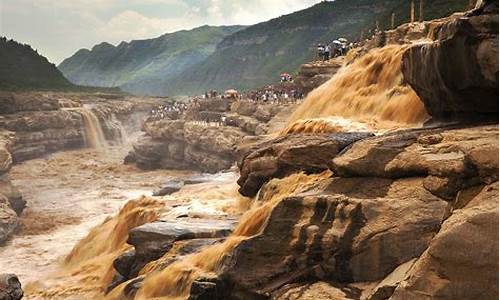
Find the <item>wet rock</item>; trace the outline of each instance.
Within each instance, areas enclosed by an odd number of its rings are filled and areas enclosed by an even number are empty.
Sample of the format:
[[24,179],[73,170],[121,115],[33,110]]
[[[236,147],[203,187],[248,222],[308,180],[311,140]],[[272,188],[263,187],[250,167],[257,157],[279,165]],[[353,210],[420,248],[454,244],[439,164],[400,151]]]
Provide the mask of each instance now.
[[19,225],[19,220],[17,215],[15,211],[11,207],[9,202],[7,198],[0,193],[0,244],[4,243],[11,235],[15,232]]
[[217,280],[217,276],[205,276],[198,278],[192,283],[188,300],[204,300],[223,299],[223,295],[218,291]]
[[[160,259],[159,261],[155,262],[155,269],[161,270],[177,260],[181,257],[195,252],[205,246],[220,242],[222,238],[228,237],[235,225],[234,221],[191,219],[190,220],[160,221],[146,224],[132,229],[129,233],[128,243],[134,246],[133,250],[124,253],[115,259],[113,264],[115,269],[119,274],[115,279],[111,288],[129,279],[136,277],[141,269],[149,262]],[[175,247],[175,251],[170,255],[170,251]]]
[[149,223],[132,229],[129,233],[129,237],[127,242],[135,247],[137,253],[140,255],[144,253],[151,254],[165,253],[171,248],[173,242],[182,240],[200,238],[214,238],[223,237],[229,235],[234,225],[234,221],[201,220],[203,219],[196,220],[192,219],[188,221],[164,221]]
[[22,299],[23,295],[23,291],[19,280],[17,276],[13,274],[0,274],[0,300],[18,300]]
[[390,299],[394,300],[411,299],[498,299],[498,182],[487,186],[462,209],[456,209],[453,213],[443,224],[439,233],[435,236],[426,252],[417,260],[409,278],[400,284]]
[[153,191],[153,196],[162,196],[169,195],[178,191],[185,185],[184,181],[180,180],[171,180],[165,184],[158,190],[154,192]]
[[411,269],[417,259],[413,259],[399,266],[391,273],[379,283],[365,299],[366,300],[384,300],[389,299],[393,295],[394,291],[398,285],[409,277]]
[[307,173],[321,172],[328,169],[329,161],[334,157],[344,148],[355,141],[371,136],[371,133],[340,133],[336,134],[325,134],[313,135],[307,134],[293,135],[289,135],[270,140],[266,140],[261,143],[253,145],[243,157],[239,163],[240,171],[240,177],[237,182],[240,186],[239,192],[245,196],[254,196],[265,182],[273,178],[278,178],[283,177],[297,171],[303,171]]
[[340,155],[332,160],[331,168],[338,176],[351,176],[395,178],[418,176],[430,176],[423,185],[437,195],[446,199],[453,199],[459,189],[476,184],[480,181],[487,183],[498,180],[498,155],[494,154],[498,152],[498,125],[465,128],[435,129],[424,129],[380,136],[356,142]]
[[403,56],[403,74],[405,79],[412,87],[424,103],[426,109],[433,118],[439,120],[462,120],[468,122],[475,120],[498,118],[498,23],[498,1],[486,1],[483,9],[464,16],[457,16],[435,22],[431,35],[435,38],[433,43],[421,43],[413,46],[407,50]]
[[421,255],[425,250],[439,228],[447,207],[447,203],[432,195],[422,187],[422,179],[405,179],[394,181],[386,179],[368,178],[333,178],[323,181],[303,194],[291,196],[281,201],[274,209],[262,233],[241,242],[225,262],[221,276],[226,280],[226,284],[233,287],[231,293],[251,297],[256,294],[263,296],[288,283],[313,279],[325,279],[336,282],[361,282],[382,280],[398,266]]
[[272,299],[275,300],[305,300],[309,299],[322,300],[352,300],[359,299],[359,293],[356,289],[340,285],[341,284],[334,285],[330,283],[321,281],[313,283],[290,287],[286,287],[276,292]]
[[6,197],[11,207],[16,213],[17,215],[21,215],[22,212],[26,206],[26,200],[24,200],[21,193],[17,187],[12,184],[8,175],[9,174],[0,175],[0,194]]

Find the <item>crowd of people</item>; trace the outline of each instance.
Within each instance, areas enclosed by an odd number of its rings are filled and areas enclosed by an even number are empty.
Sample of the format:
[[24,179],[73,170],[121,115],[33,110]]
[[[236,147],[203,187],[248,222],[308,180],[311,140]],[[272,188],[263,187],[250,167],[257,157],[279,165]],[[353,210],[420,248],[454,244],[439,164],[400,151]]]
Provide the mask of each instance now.
[[149,121],[155,120],[159,120],[167,118],[171,119],[173,118],[177,118],[184,114],[186,110],[190,107],[190,103],[187,103],[175,101],[168,104],[163,104],[159,105],[151,110],[150,116],[148,118]]
[[246,98],[252,101],[257,102],[261,102],[275,104],[281,104],[294,103],[298,100],[303,98],[304,94],[296,87],[292,86],[274,85],[270,85],[261,89],[255,90],[250,91],[246,93]]
[[340,56],[345,56],[350,49],[357,47],[356,43],[351,42],[349,43],[347,39],[343,38],[339,38],[334,40],[330,43],[324,44],[326,43],[319,43],[317,46],[317,56],[320,60],[327,61],[332,58]]

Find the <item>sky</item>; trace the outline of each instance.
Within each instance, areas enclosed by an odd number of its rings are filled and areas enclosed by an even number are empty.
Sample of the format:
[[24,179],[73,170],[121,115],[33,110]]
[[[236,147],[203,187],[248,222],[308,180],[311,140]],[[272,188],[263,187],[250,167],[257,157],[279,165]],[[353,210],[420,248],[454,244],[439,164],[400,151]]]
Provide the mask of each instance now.
[[52,62],[58,64],[81,48],[91,49],[94,45],[105,41],[115,45],[122,41],[151,38],[183,29],[189,29],[204,25],[248,25],[253,24],[309,7],[322,0],[127,0],[0,0],[0,35],[20,42],[29,44]]

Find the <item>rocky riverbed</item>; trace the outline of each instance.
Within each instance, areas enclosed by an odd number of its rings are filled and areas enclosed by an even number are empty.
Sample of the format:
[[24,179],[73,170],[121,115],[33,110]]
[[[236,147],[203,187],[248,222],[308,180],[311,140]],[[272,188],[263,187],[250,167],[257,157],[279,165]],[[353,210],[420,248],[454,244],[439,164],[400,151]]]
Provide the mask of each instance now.
[[[146,122],[143,135],[121,165],[126,147],[110,147],[53,154],[45,160],[32,160],[13,166],[9,151],[14,141],[6,133],[3,144],[2,175],[10,171],[11,180],[25,195],[29,207],[17,218],[14,209],[20,201],[13,192],[3,203],[7,214],[22,225],[20,235],[13,237],[1,253],[0,259],[22,278],[36,279],[25,286],[28,299],[241,299],[318,300],[498,299],[498,29],[498,2],[484,0],[472,11],[425,23],[405,25],[381,35],[332,78],[311,93],[292,115],[285,130],[270,130],[273,118],[281,113],[271,106],[244,101],[203,103],[191,116]],[[164,170],[171,168],[204,170],[217,174],[204,175]],[[35,278],[17,263],[22,262],[45,275]],[[210,126],[214,115],[237,121]],[[347,126],[333,125],[332,118],[346,120]],[[43,222],[29,222],[39,217],[51,219]],[[449,58],[468,57],[454,64]],[[239,172],[231,167],[235,161]]]

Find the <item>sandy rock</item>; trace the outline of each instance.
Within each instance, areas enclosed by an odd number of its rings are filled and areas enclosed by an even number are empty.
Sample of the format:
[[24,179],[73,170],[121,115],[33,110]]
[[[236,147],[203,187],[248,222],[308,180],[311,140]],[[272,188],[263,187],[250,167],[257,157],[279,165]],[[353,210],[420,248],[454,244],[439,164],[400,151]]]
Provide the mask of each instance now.
[[448,204],[428,192],[422,186],[422,179],[406,179],[394,181],[386,179],[368,178],[334,178],[323,181],[315,187],[311,187],[310,191],[284,199],[274,208],[263,232],[239,244],[225,263],[221,277],[226,281],[226,285],[235,287],[231,292],[249,298],[265,295],[288,283],[316,278],[345,283],[361,282],[382,280],[398,266],[422,254],[439,228]]
[[487,118],[496,119],[498,114],[498,1],[487,1],[486,6],[474,13],[467,16],[453,17],[435,22],[432,34],[435,38],[432,43],[422,43],[411,47],[403,56],[403,72],[405,80],[409,83],[423,101],[427,110],[434,120],[447,119],[458,119],[468,121]]
[[252,146],[240,161],[239,165],[240,169],[240,177],[238,180],[240,194],[247,196],[254,196],[265,182],[273,178],[278,178],[283,177],[295,171],[304,171],[309,173],[320,172],[328,169],[329,161],[348,145],[360,139],[370,136],[372,134],[366,133],[345,133],[341,134],[334,134],[312,135],[305,134],[297,135],[290,135],[266,141]]
[[345,57],[338,57],[325,62],[321,62],[309,63],[301,65],[298,76],[295,80],[295,82],[305,94],[307,94],[314,89],[318,87],[327,81],[335,75],[339,71],[342,66]]
[[481,182],[490,183],[498,180],[498,148],[498,125],[492,125],[466,128],[434,129],[415,130],[375,137],[356,142],[343,153],[332,160],[331,169],[340,176],[351,176],[396,178],[418,176],[430,176],[423,185],[433,193],[446,199],[453,199],[457,192],[461,189]]
[[350,300],[359,299],[356,295],[357,291],[353,289],[339,284],[337,285],[333,285],[326,282],[315,282],[317,283],[308,284],[295,287],[288,288],[281,292],[278,292],[278,295],[272,297],[273,300]]
[[23,111],[42,111],[59,110],[59,104],[57,99],[51,98],[46,95],[39,94],[35,93],[20,93],[0,92],[0,115],[7,114],[11,114]]
[[392,296],[396,288],[401,282],[409,277],[411,269],[417,259],[413,259],[406,262],[399,266],[390,274],[380,282],[364,300],[383,300],[387,299]]
[[463,208],[455,210],[451,216],[444,222],[440,231],[434,238],[425,253],[417,260],[409,278],[400,284],[390,300],[411,299],[498,299],[498,182],[487,186]]

